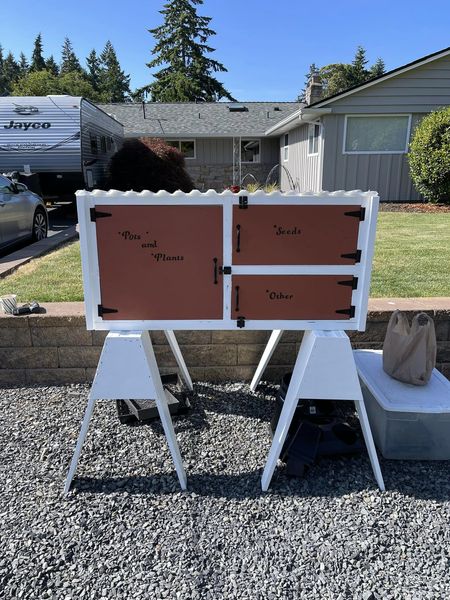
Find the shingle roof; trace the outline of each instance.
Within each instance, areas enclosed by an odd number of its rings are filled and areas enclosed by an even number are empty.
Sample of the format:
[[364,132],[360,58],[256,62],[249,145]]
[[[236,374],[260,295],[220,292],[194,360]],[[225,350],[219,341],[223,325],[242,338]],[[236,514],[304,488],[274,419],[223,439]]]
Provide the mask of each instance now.
[[174,136],[183,137],[220,137],[243,136],[262,136],[268,128],[297,110],[303,105],[296,102],[239,102],[247,108],[244,112],[230,112],[229,107],[236,103],[216,102],[218,103],[145,103],[145,116],[143,103],[99,104],[100,108],[113,116],[124,125],[125,136],[138,136],[143,135],[169,138]]

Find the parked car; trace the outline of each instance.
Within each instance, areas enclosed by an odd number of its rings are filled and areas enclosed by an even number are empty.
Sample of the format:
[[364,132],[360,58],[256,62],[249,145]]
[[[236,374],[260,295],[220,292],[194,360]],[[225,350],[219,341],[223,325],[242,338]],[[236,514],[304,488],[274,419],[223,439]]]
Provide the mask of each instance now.
[[22,183],[18,183],[4,176],[0,175],[0,249],[27,238],[37,241],[47,237],[48,227],[48,214],[43,200],[36,194],[28,190],[27,186]]

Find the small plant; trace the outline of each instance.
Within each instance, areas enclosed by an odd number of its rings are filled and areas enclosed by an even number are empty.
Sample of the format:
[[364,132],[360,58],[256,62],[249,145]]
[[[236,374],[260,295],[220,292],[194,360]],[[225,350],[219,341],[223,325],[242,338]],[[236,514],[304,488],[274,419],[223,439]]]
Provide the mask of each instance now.
[[432,202],[440,202],[450,204],[450,107],[448,107],[431,113],[424,118],[416,128],[410,146],[409,161],[411,176],[417,190],[428,200]]
[[279,191],[280,189],[278,184],[274,183],[270,183],[266,185],[265,184],[264,190],[266,193],[270,193]]
[[259,183],[257,182],[253,182],[245,185],[245,189],[250,193],[256,192],[257,191],[261,189],[261,187]]

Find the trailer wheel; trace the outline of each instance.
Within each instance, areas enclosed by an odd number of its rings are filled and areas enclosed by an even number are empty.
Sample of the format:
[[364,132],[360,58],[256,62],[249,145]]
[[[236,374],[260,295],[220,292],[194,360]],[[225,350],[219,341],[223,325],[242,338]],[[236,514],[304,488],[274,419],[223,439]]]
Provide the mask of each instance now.
[[32,237],[33,241],[39,241],[47,237],[48,227],[47,218],[45,212],[42,208],[38,208],[35,212],[33,220],[32,233]]

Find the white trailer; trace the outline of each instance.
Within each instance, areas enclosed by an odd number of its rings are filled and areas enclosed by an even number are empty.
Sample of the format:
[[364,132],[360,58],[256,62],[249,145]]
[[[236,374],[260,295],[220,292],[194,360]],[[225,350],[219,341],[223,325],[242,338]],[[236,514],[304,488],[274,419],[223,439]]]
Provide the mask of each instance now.
[[121,147],[123,139],[123,125],[114,118],[84,98],[65,95],[51,95],[39,97],[0,97],[0,174],[15,171],[39,174],[40,186],[45,195],[73,193],[77,189],[92,189],[104,185],[108,172],[108,166],[111,156]]

